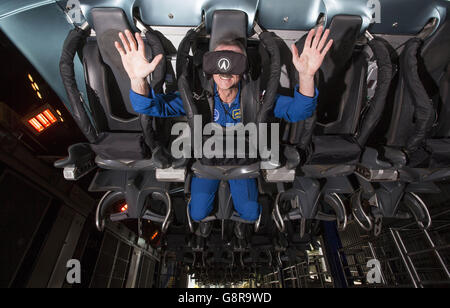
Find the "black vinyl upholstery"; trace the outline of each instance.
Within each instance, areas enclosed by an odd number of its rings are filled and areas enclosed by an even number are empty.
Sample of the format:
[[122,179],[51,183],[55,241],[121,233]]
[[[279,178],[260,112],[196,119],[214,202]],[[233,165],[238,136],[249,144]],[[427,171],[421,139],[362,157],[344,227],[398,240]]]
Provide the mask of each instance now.
[[423,67],[427,73],[426,78],[422,78],[425,88],[428,94],[433,100],[438,112],[438,124],[434,132],[435,137],[443,138],[444,137],[450,137],[450,121],[447,120],[450,118],[450,20],[447,20],[436,32],[434,35],[424,42],[421,51],[421,59],[423,59]]
[[[377,219],[385,218],[408,219],[414,217],[420,229],[428,229],[431,225],[431,216],[425,203],[418,194],[440,192],[434,182],[449,178],[450,171],[450,142],[448,138],[448,97],[446,86],[448,90],[448,73],[450,45],[449,25],[447,21],[429,38],[425,41],[423,32],[407,41],[398,59],[399,72],[393,82],[391,95],[394,99],[386,115],[389,120],[383,119],[382,126],[384,130],[385,123],[389,124],[384,140],[380,139],[374,143],[378,150],[367,147],[357,168],[358,180],[361,185],[361,193],[353,195],[351,200],[353,216],[363,229],[368,230],[374,229]],[[364,200],[370,204],[370,200],[375,200],[376,206],[363,208]],[[369,182],[378,182],[374,186]]]
[[[334,40],[332,47],[326,56],[322,65],[316,75],[316,85],[319,91],[317,111],[313,117],[300,122],[287,125],[284,140],[296,146],[300,151],[309,153],[302,163],[311,164],[333,164],[337,163],[352,164],[358,160],[361,150],[356,137],[360,130],[364,130],[364,136],[368,135],[377,122],[377,118],[368,121],[366,127],[361,122],[361,115],[366,103],[366,88],[367,60],[365,54],[355,48],[357,40],[360,36],[362,21],[361,16],[343,15],[336,15],[330,23],[330,38]],[[297,49],[302,53],[306,38],[306,34],[296,42]],[[382,97],[378,103],[384,103]],[[289,160],[287,165],[292,166]],[[383,109],[382,107],[374,110]]]
[[308,163],[312,165],[348,164],[355,164],[358,162],[361,151],[360,146],[350,137],[332,135],[328,136],[324,135],[325,136],[313,136],[312,143],[314,148],[313,149],[312,154]]
[[247,15],[245,12],[236,10],[220,10],[214,12],[212,20],[211,29],[211,36],[209,48],[210,52],[214,50],[218,42],[224,39],[235,39],[241,41],[246,48],[247,40]]
[[448,93],[449,86],[450,48],[450,22],[446,21],[426,42],[419,38],[413,38],[408,41],[400,57],[400,76],[395,98],[395,103],[390,126],[386,136],[388,146],[400,148],[406,153],[408,158],[407,165],[411,167],[422,167],[441,168],[450,166],[450,145],[448,141],[450,131],[448,121],[450,106],[450,101]]
[[75,55],[80,53],[90,32],[77,28],[70,31],[64,43],[59,65],[60,67],[60,73],[71,107],[71,112],[72,116],[86,138],[90,142],[95,142],[98,133],[97,128],[93,125],[85,108],[85,104],[80,94],[75,77],[74,61]]
[[[162,232],[166,232],[172,218],[171,200],[168,193],[169,183],[160,183],[156,178],[155,169],[170,167],[171,157],[156,141],[153,121],[150,117],[136,113],[131,104],[129,96],[131,84],[128,76],[124,69],[121,58],[114,45],[119,32],[131,29],[123,11],[119,8],[95,8],[91,10],[96,37],[90,36],[90,29],[77,29],[70,31],[65,43],[60,63],[61,75],[73,109],[73,117],[90,143],[75,145],[69,148],[69,157],[54,163],[57,168],[64,168],[65,178],[76,180],[97,166],[99,169],[90,186],[90,191],[108,191],[99,202],[96,213],[96,222],[98,230],[103,230],[106,217],[116,221],[131,218],[140,218],[162,223]],[[158,54],[166,55],[159,33],[150,29],[145,33],[146,55],[149,61]],[[85,78],[89,101],[89,107],[84,103],[76,84],[74,69],[74,57],[77,52],[80,56],[84,65]],[[162,61],[153,73],[153,78],[148,78],[149,83],[157,92],[162,91],[162,86],[166,79],[167,61]],[[165,217],[153,212],[147,205],[149,199],[157,200],[166,206]],[[125,200],[128,206],[126,211],[109,215],[108,212],[114,204],[115,199]]]
[[391,121],[391,125],[387,135],[387,146],[403,147],[407,151],[411,153],[417,150],[423,143],[428,136],[431,128],[435,120],[435,112],[432,100],[428,96],[422,84],[418,71],[418,65],[417,54],[421,46],[422,42],[419,38],[412,38],[406,45],[400,58],[400,78],[395,97],[395,103]]
[[[186,114],[191,130],[194,126],[193,120],[195,115],[202,115],[203,124],[209,123],[213,118],[214,105],[213,88],[213,80],[202,72],[201,62],[196,59],[198,53],[202,54],[206,51],[197,49],[200,44],[197,43],[199,34],[191,29],[181,43],[179,47],[177,61],[177,70],[180,94],[183,101]],[[260,43],[270,56],[269,70],[263,72],[270,77],[263,101],[260,103],[259,79],[253,80],[250,74],[244,74],[241,83],[241,111],[243,124],[265,122],[273,108],[280,72],[280,56],[272,33],[264,32],[259,35]],[[213,15],[210,41],[218,42],[224,39],[240,39],[246,46],[247,30],[247,15],[241,11],[233,10],[216,10]],[[255,163],[254,159],[245,157],[245,159],[202,159],[202,163],[209,165],[243,165]],[[199,76],[201,88],[199,94],[205,94],[201,100],[195,100],[192,92],[198,92],[194,84]],[[195,46],[193,57],[189,56],[190,46]],[[214,25],[225,30],[216,30]],[[199,146],[203,145],[199,143],[191,142]],[[214,43],[209,47],[214,49]],[[223,27],[224,22],[228,27]],[[200,153],[199,148],[196,153]]]
[[[357,127],[360,112],[365,98],[366,62],[361,53],[355,53],[355,47],[356,41],[360,34],[362,20],[360,16],[348,15],[336,15],[332,20],[329,27],[330,33],[329,38],[333,40],[333,45],[326,56],[322,65],[316,75],[316,80],[319,93],[319,103],[317,109],[317,121],[316,132],[322,131],[326,134],[354,134]],[[301,54],[303,47],[306,39],[306,35],[295,43]]]
[[[168,138],[164,139],[162,134],[156,131],[164,127],[155,125],[155,120],[146,115],[136,113],[131,104],[129,96],[131,86],[129,78],[123,66],[120,55],[113,44],[119,40],[118,33],[127,30],[131,30],[124,12],[119,8],[93,8],[92,13],[95,36],[89,36],[90,30],[75,29],[70,32],[65,42],[60,62],[61,74],[72,108],[73,117],[85,135],[91,145],[91,149],[104,160],[113,163],[110,167],[114,167],[114,160],[141,160],[151,159],[156,168],[164,168],[169,166],[171,158],[161,147],[159,140],[163,139],[166,146]],[[158,54],[166,55],[167,42],[161,33],[150,29],[145,33],[146,55],[149,61]],[[89,105],[82,100],[76,83],[73,63],[76,52],[80,55],[84,68]],[[147,80],[157,93],[161,92],[167,76],[173,74],[173,70],[168,71],[169,62],[163,60]],[[137,165],[148,165],[150,164],[141,162]]]
[[[94,119],[100,131],[142,131],[138,114],[134,112],[132,114],[126,109],[121,89],[128,87],[128,93],[130,90],[130,82],[123,77],[122,83],[122,87],[119,87],[119,83],[110,67],[104,63],[98,46],[96,41],[90,40],[85,46],[83,50],[85,76],[88,92],[90,105]],[[130,105],[129,94],[127,94],[126,99]],[[127,75],[124,70],[121,74]]]
[[[112,88],[116,88],[120,89],[121,103],[118,97],[109,97],[109,100],[104,106],[108,115],[112,118],[111,122],[126,121],[130,122],[130,130],[139,128],[139,120],[137,114],[133,109],[129,97],[130,83],[129,78],[122,64],[121,58],[113,43],[118,40],[118,33],[127,29],[131,30],[124,12],[120,9],[98,8],[92,9],[92,15],[94,23],[93,27],[95,28],[97,43],[103,61],[111,70],[116,81],[116,85],[112,85]],[[151,49],[148,45],[146,49],[149,57],[151,54]]]
[[[156,150],[158,146],[153,119],[146,115],[136,113],[131,105],[129,94],[131,88],[129,78],[124,68],[119,54],[115,48],[114,42],[118,40],[118,33],[127,29],[131,30],[125,15],[121,9],[111,8],[94,8],[92,13],[96,35],[96,39],[89,39],[83,50],[83,61],[90,106],[95,123],[100,133],[99,137],[92,146],[93,150],[104,159],[112,160],[117,159],[130,159],[141,160],[150,158],[152,152]],[[146,55],[149,60],[157,54],[165,55],[165,51],[156,31],[151,30],[146,33],[144,41],[146,45]],[[162,91],[162,84],[164,83],[167,65],[166,61],[161,61],[149,82],[157,93]]]

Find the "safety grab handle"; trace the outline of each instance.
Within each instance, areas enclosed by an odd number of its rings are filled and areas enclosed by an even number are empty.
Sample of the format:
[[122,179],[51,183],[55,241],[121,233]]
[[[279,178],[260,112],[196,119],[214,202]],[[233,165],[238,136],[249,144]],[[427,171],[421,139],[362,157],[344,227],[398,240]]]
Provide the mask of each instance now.
[[362,147],[366,142],[370,135],[377,125],[381,118],[382,113],[384,109],[386,101],[393,75],[392,65],[389,51],[384,43],[379,39],[375,38],[367,42],[374,54],[378,69],[377,82],[375,93],[370,102],[366,113],[363,120],[359,121],[362,125],[357,133],[357,141]]
[[94,143],[99,135],[91,122],[84,107],[84,103],[76,82],[74,66],[74,58],[77,52],[79,52],[83,47],[90,32],[88,29],[76,28],[70,31],[64,43],[59,65],[61,78],[67,94],[69,102],[72,108],[71,113],[75,121],[83,133],[90,143]]
[[273,109],[275,102],[275,100],[278,89],[281,72],[281,61],[280,54],[278,46],[276,42],[274,33],[270,32],[263,32],[259,34],[259,38],[264,47],[269,54],[270,58],[270,74],[266,91],[264,97],[262,106],[258,113],[257,122],[260,123],[265,123],[267,120],[269,114]]

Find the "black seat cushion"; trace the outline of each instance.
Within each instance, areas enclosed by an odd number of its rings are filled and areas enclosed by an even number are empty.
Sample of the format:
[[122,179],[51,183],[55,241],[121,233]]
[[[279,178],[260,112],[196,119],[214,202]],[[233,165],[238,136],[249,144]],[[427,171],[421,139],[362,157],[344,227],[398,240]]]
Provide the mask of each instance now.
[[142,160],[150,157],[150,152],[148,148],[145,144],[144,139],[141,133],[101,133],[97,142],[91,145],[91,147],[95,153],[105,159],[116,160],[122,159],[133,160]]
[[344,164],[355,164],[358,162],[361,151],[360,146],[350,137],[334,135],[328,136],[313,136],[313,151],[308,164],[313,165],[321,165]]
[[433,168],[437,168],[450,167],[450,139],[429,139],[426,143],[427,150],[430,152],[430,158],[429,167]]

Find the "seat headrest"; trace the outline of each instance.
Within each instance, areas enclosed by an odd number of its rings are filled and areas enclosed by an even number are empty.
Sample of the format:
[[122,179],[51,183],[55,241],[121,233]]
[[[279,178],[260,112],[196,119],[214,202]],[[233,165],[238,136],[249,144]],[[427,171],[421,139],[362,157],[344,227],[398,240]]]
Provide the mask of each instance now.
[[122,70],[123,67],[120,56],[115,49],[114,42],[118,40],[118,33],[125,30],[131,30],[125,14],[123,10],[119,8],[92,8],[93,26],[96,34],[99,47],[103,60],[110,66]]
[[[360,34],[362,24],[362,20],[361,16],[353,15],[335,15],[331,21],[329,28],[330,32],[329,39],[333,39],[333,44],[330,50],[324,60],[321,70],[323,73],[325,81],[333,75],[339,74],[352,57],[355,44]],[[303,50],[307,34],[295,43],[300,53],[300,55]]]
[[425,66],[427,70],[432,76],[436,83],[439,83],[439,79],[442,75],[450,61],[450,20],[447,20],[440,26],[432,36],[425,41],[421,50],[421,56],[423,60]]
[[[117,51],[114,45],[119,38],[118,33],[127,30],[131,30],[128,20],[123,10],[119,8],[93,8],[91,12],[92,13],[93,25],[96,35],[97,43],[100,53],[102,61],[111,69],[113,76],[107,83],[115,91],[120,90],[120,94],[122,100],[107,100],[107,103],[111,105],[111,110],[119,108],[123,110],[122,103],[125,107],[126,111],[119,114],[114,111],[114,121],[128,122],[131,121],[138,121],[137,113],[134,110],[129,99],[130,84],[128,75],[123,66],[120,55]],[[146,48],[147,57],[151,54],[150,48]]]
[[335,15],[332,20],[329,27],[330,31],[330,39],[333,39],[333,46],[330,54],[333,54],[332,58],[335,63],[346,63],[352,57],[355,44],[360,34],[362,24],[362,20],[361,16],[353,15]]
[[209,47],[210,51],[213,51],[216,46],[218,42],[225,40],[237,40],[241,42],[246,49],[247,43],[247,15],[245,12],[237,10],[216,10],[213,14],[211,28],[210,46]]

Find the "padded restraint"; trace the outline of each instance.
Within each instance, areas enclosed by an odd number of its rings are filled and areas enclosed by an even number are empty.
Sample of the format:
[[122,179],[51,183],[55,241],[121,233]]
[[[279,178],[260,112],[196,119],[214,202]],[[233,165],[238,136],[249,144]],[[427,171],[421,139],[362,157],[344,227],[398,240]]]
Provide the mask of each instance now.
[[450,62],[450,21],[448,18],[427,41],[425,41],[422,47],[421,51],[421,55],[423,59],[425,65],[427,69],[432,76],[436,83],[438,83],[442,73]]
[[[241,83],[241,111],[243,124],[251,123],[264,123],[273,108],[281,70],[279,50],[272,33],[264,32],[259,35],[260,43],[269,55],[270,59],[269,81],[262,104],[260,103],[259,84],[259,80],[251,80],[247,73],[243,75]],[[200,74],[200,80],[203,90],[201,99],[194,99],[191,86],[192,82],[191,78],[190,69],[196,69],[194,61],[197,50],[193,49],[194,59],[189,56],[190,47],[194,45],[200,33],[191,29],[182,41],[178,50],[177,63],[178,85],[186,114],[190,127],[194,127],[193,119],[195,114],[201,114],[203,117],[203,125],[212,121],[214,108],[213,85],[212,79],[208,78],[204,75]],[[246,14],[240,11],[220,10],[214,13],[211,40],[218,42],[223,39],[231,40],[246,37],[246,22],[229,22],[240,16],[239,18],[246,21]],[[233,159],[229,163],[225,158],[219,161],[215,161],[206,163],[212,165],[242,165],[241,161]],[[215,26],[225,28],[231,27],[232,31],[215,31]],[[237,33],[237,29],[236,25],[240,25],[241,28],[236,37],[230,37],[230,33]],[[201,144],[193,142],[195,149],[200,153]],[[221,20],[221,22],[216,22],[216,19]],[[244,162],[250,163],[249,159]],[[195,79],[197,74],[193,74]],[[225,18],[230,17],[229,21]],[[215,37],[216,34],[221,37]]]
[[394,108],[391,124],[387,137],[388,145],[403,147],[409,154],[416,151],[419,147],[424,145],[424,142],[430,131],[435,120],[435,111],[432,100],[428,96],[426,91],[419,76],[418,69],[418,51],[422,44],[422,40],[418,38],[413,38],[407,42],[400,58],[400,80],[396,94],[396,104]]
[[357,140],[360,146],[364,146],[370,135],[376,127],[381,118],[386,102],[387,97],[392,80],[393,72],[389,51],[383,41],[375,38],[375,39],[369,41],[368,43],[374,54],[378,69],[377,80],[377,87],[374,95],[368,103],[366,111],[359,123],[360,127],[357,133]]
[[447,19],[428,40],[424,42],[421,52],[421,57],[423,60],[424,67],[426,70],[426,78],[421,77],[427,92],[434,102],[439,111],[439,116],[438,125],[435,133],[436,137],[450,137],[450,121],[448,120],[450,117],[450,20]]
[[422,44],[421,39],[413,39],[408,42],[401,59],[401,65],[403,65],[402,76],[405,82],[407,93],[414,106],[414,119],[415,123],[414,128],[414,134],[410,135],[405,146],[406,151],[409,153],[416,151],[419,146],[421,146],[431,129],[435,120],[436,115],[433,103],[424,88],[418,73],[418,58],[417,60],[418,51]]
[[77,124],[89,142],[95,142],[98,136],[96,127],[91,122],[84,106],[84,102],[82,101],[79,89],[78,89],[75,77],[74,62],[74,58],[76,54],[82,47],[89,33],[77,28],[70,31],[64,43],[60,61],[60,74],[70,103],[72,108],[71,114]]
[[[322,124],[324,133],[329,134],[354,134],[356,129],[362,105],[364,98],[366,61],[362,55],[354,53],[354,48],[357,40],[360,35],[362,20],[361,16],[349,15],[336,15],[332,20],[329,27],[330,31],[329,39],[333,39],[333,45],[325,58],[321,67],[316,76],[319,92],[319,104],[317,110],[317,122]],[[305,45],[306,35],[295,43],[300,53],[303,51],[304,43]]]

